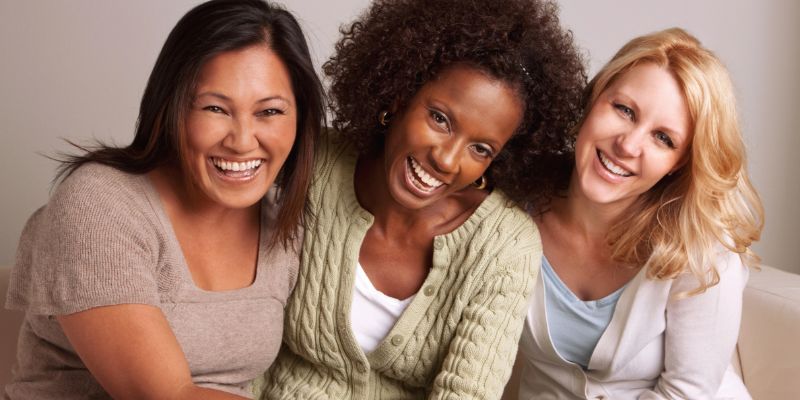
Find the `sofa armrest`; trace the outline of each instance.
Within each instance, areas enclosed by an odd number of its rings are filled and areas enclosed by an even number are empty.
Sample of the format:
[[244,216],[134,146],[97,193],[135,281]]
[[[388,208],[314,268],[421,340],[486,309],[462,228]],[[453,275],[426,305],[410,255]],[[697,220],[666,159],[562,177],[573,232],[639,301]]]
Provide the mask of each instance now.
[[797,381],[800,376],[800,275],[789,273],[763,265],[760,270],[751,270],[750,278],[744,293],[741,330],[737,347],[741,365],[742,378],[754,399],[781,399],[800,398],[800,388]]

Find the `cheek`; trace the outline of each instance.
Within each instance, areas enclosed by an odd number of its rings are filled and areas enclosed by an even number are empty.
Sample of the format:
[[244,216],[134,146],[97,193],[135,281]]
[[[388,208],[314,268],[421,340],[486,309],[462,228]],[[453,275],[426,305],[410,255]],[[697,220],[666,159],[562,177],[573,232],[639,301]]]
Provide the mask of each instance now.
[[297,127],[295,118],[287,118],[274,124],[265,125],[261,130],[263,132],[259,137],[259,141],[263,147],[270,149],[274,156],[280,156],[283,160],[287,157],[294,145],[297,135]]
[[591,148],[588,136],[582,128],[582,131],[577,135],[575,143],[575,163],[584,163],[588,160],[591,160],[590,156],[593,157],[594,155]]
[[218,121],[215,121],[211,118],[191,117],[186,120],[186,145],[187,149],[191,155],[202,155],[224,139],[226,130],[226,125]]
[[[465,170],[467,173],[465,178],[471,183],[477,180],[485,174],[490,165],[489,161],[484,162],[472,159],[474,160],[470,160]],[[473,157],[470,155],[466,155],[465,157]]]
[[661,157],[656,157],[650,162],[649,175],[654,184],[659,181],[676,168],[680,159],[673,154],[666,154]]

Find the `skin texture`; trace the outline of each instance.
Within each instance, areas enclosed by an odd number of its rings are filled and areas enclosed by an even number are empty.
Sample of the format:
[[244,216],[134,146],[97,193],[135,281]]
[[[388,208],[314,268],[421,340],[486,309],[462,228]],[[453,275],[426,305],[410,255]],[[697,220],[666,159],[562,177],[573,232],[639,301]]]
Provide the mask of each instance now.
[[[678,83],[667,70],[654,64],[646,63],[635,67],[621,76],[598,97],[580,129],[576,143],[576,163],[566,198],[554,199],[552,211],[538,218],[545,254],[562,281],[582,300],[594,300],[602,298],[620,288],[638,272],[638,268],[625,268],[612,260],[607,239],[608,230],[612,225],[640,195],[650,189],[667,174],[683,166],[692,139],[689,111]],[[624,177],[613,173],[600,161],[598,151],[624,171]]]
[[[266,46],[258,45],[240,50],[222,53],[214,57],[202,68],[195,97],[186,121],[187,158],[194,170],[189,179],[193,185],[186,185],[185,175],[175,167],[162,167],[148,174],[160,196],[182,249],[196,286],[206,290],[229,290],[249,286],[255,278],[259,235],[259,202],[272,184],[294,141],[296,127],[294,101],[288,74],[282,62]],[[232,399],[240,397],[222,392],[196,387],[192,382],[188,363],[165,317],[157,307],[133,304],[95,308],[57,318],[74,348],[99,383],[115,398],[158,399]],[[261,159],[262,163],[250,178],[228,179],[209,161],[212,156],[238,161]]]
[[[363,207],[375,216],[375,222],[366,235],[360,251],[360,262],[375,287],[390,296],[401,299],[407,298],[418,291],[430,268],[433,237],[453,230],[462,224],[489,193],[471,186],[488,168],[494,155],[498,154],[517,128],[522,116],[522,105],[515,91],[505,83],[492,79],[478,69],[456,64],[424,86],[412,99],[406,108],[393,114],[382,154],[371,158],[362,156],[357,167],[355,184],[358,198]],[[419,175],[408,166],[413,158],[421,169],[441,185],[435,188],[420,181]]]

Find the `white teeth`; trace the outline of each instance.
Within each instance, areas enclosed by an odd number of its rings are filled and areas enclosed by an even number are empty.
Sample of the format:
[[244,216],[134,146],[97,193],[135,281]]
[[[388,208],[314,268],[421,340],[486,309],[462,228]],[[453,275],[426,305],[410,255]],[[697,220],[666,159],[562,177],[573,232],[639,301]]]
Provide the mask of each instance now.
[[626,177],[634,175],[630,172],[617,165],[605,156],[602,152],[598,151],[599,157],[603,165],[611,172],[617,175]]
[[222,170],[227,171],[243,171],[256,168],[261,164],[262,160],[260,159],[243,162],[227,161],[220,158],[212,157],[212,163],[217,167]]
[[435,188],[441,186],[443,182],[435,178],[427,173],[415,159],[410,158],[412,167],[415,172],[417,177],[425,184],[430,187]]

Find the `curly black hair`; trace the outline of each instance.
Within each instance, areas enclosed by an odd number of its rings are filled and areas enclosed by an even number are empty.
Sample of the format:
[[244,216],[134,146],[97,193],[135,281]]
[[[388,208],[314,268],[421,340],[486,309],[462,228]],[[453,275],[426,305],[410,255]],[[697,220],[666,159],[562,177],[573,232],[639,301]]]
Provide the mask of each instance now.
[[569,133],[581,113],[580,102],[586,78],[582,60],[574,45],[571,32],[560,27],[557,4],[546,0],[376,0],[355,22],[341,28],[342,38],[337,42],[335,55],[322,67],[330,82],[330,103],[333,113],[333,127],[363,153],[372,151],[381,144],[386,128],[379,125],[378,114],[394,105],[403,109],[421,87],[449,66],[458,63],[470,65],[516,89],[525,106],[524,117],[517,131],[491,165],[485,175],[490,183],[526,209],[538,209],[549,201],[558,180],[552,175],[558,171],[550,167],[572,149],[573,139]]

